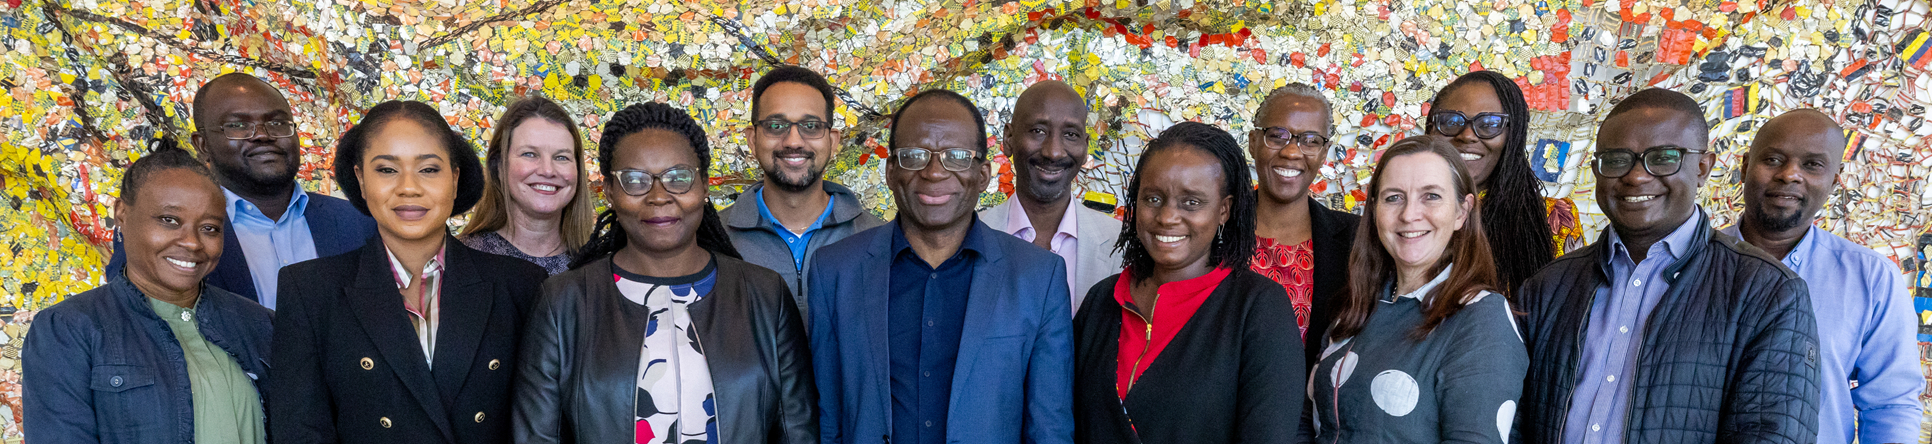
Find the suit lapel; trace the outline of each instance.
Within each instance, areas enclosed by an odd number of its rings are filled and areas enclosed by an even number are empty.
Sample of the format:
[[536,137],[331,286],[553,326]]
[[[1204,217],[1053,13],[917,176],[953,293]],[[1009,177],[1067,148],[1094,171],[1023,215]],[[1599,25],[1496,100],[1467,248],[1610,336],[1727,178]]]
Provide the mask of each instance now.
[[224,255],[217,261],[216,270],[205,279],[206,282],[228,291],[245,297],[260,303],[259,291],[254,284],[245,251],[240,244],[234,227],[228,220],[223,219]]
[[[952,395],[948,403],[950,413],[961,411],[959,403],[965,393],[972,388],[966,384],[971,378],[975,362],[986,339],[1001,331],[993,326],[1004,326],[1016,324],[1011,318],[1025,314],[1004,312],[1022,308],[1008,302],[1010,292],[1005,287],[1020,276],[1008,273],[1003,264],[1004,254],[990,238],[982,237],[984,247],[979,252],[980,258],[973,268],[973,278],[967,297],[966,308],[952,382]],[[979,221],[975,221],[972,230],[985,230],[967,236],[988,236],[998,234]]]
[[439,297],[441,301],[433,376],[445,404],[452,402],[463,386],[482,338],[488,327],[495,297],[492,286],[477,275],[472,259],[474,252],[453,238],[446,238],[445,274]]
[[430,369],[413,327],[410,323],[388,261],[386,249],[379,240],[373,239],[362,250],[356,285],[347,291],[354,306],[350,308],[379,352],[399,379],[448,440],[453,442],[454,438],[445,406],[430,373]]
[[[326,257],[349,251],[337,249],[350,245],[350,233],[344,233],[339,223],[344,217],[335,217],[328,203],[316,195],[310,195],[303,216],[309,228],[316,250],[318,257]],[[370,243],[380,243],[372,239]]]
[[[864,332],[867,350],[872,350],[871,357],[865,364],[872,374],[880,376],[875,382],[882,387],[889,387],[889,361],[891,348],[888,341],[889,293],[891,287],[889,279],[893,256],[891,248],[894,231],[900,229],[894,220],[888,228],[870,231],[875,235],[869,252],[870,256],[858,272],[859,288],[865,290],[857,292],[861,300],[848,306],[851,313],[862,313],[860,322]],[[890,407],[890,390],[878,390],[882,397],[876,401]]]

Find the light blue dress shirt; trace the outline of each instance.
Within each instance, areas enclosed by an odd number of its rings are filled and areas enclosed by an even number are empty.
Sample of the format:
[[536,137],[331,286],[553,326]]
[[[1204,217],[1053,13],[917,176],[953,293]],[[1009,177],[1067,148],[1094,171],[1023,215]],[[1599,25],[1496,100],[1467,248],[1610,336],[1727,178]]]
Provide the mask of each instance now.
[[[1899,266],[1876,252],[1813,225],[1782,262],[1807,282],[1817,323],[1822,356],[1819,443],[1851,443],[1855,436],[1860,443],[1907,443],[1918,442],[1922,409],[1917,398],[1925,387],[1915,340],[1916,321]],[[1737,236],[1736,226],[1721,231]]]
[[276,308],[277,278],[281,267],[317,257],[315,243],[305,216],[308,195],[298,182],[287,209],[278,220],[269,219],[255,205],[224,187],[223,192],[227,200],[230,224],[244,255],[261,304],[270,309]]
[[1630,379],[1636,368],[1636,359],[1642,348],[1648,319],[1670,285],[1661,273],[1685,254],[1704,215],[1700,208],[1682,224],[1657,243],[1650,245],[1642,262],[1634,263],[1626,245],[1615,230],[1609,230],[1612,254],[1608,288],[1599,288],[1592,302],[1588,329],[1584,341],[1578,380],[1570,402],[1563,438],[1565,444],[1623,443],[1631,388]]

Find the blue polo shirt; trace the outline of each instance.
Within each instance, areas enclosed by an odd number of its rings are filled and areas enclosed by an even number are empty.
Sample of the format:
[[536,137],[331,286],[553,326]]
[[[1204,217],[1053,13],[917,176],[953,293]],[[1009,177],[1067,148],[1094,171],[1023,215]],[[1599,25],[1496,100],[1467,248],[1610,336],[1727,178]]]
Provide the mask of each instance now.
[[762,188],[754,198],[762,219],[773,227],[776,234],[787,243],[794,260],[795,269],[802,270],[803,264],[808,248],[811,237],[824,226],[832,212],[834,201],[829,199],[826,207],[821,213],[820,217],[804,230],[804,234],[795,234],[778,221],[768,208],[763,197]]
[[966,308],[975,266],[985,247],[970,230],[956,254],[934,268],[917,255],[910,245],[899,223],[891,222],[893,260],[890,268],[888,309],[889,355],[889,381],[891,397],[891,433],[896,443],[941,444],[945,443],[953,373],[959,351]]

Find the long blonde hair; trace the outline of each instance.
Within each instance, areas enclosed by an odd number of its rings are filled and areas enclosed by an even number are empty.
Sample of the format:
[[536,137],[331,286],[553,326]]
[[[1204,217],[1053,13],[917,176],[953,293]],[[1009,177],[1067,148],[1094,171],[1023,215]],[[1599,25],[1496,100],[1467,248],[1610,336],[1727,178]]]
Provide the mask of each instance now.
[[504,184],[508,181],[504,160],[512,144],[511,135],[518,126],[534,117],[554,122],[567,128],[571,135],[576,172],[574,197],[564,208],[560,228],[565,253],[574,255],[579,247],[590,239],[593,221],[593,201],[584,164],[584,141],[577,126],[572,124],[568,112],[555,102],[539,95],[532,95],[511,103],[497,120],[490,142],[486,158],[487,180],[484,192],[461,236],[468,237],[478,234],[500,230],[508,224],[508,212],[511,199]]

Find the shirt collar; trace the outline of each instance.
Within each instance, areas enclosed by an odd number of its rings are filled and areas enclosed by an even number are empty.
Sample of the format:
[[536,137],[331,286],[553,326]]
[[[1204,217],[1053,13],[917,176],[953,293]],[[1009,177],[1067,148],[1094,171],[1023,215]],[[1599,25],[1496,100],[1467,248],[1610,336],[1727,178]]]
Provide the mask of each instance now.
[[241,197],[225,187],[220,187],[227,201],[227,208],[232,222],[244,216],[264,222],[275,223],[304,217],[308,196],[305,190],[296,180],[288,208],[284,211],[283,216],[280,220],[270,220],[252,203]]
[[[1672,258],[1681,258],[1686,252],[1698,226],[1704,216],[1701,207],[1694,207],[1694,213],[1678,227],[1659,241]],[[1611,241],[1615,252],[1628,256],[1628,249],[1617,230],[1613,227],[1610,231]],[[1650,249],[1655,250],[1659,245],[1652,245]],[[1646,260],[1655,255],[1646,254]]]
[[[1814,225],[1810,225],[1801,239],[1780,261],[1787,267],[1795,271],[1800,271],[1803,264],[1813,253],[1813,249],[1817,246],[1823,230]],[[1742,238],[1741,229],[1736,223],[1719,231],[1732,236]]]
[[[1009,198],[1004,205],[1009,205],[1011,209],[1005,222],[1006,226],[1013,235],[1029,242],[1033,241],[1038,238],[1029,216],[1017,198]],[[1053,236],[1057,239],[1063,236],[1077,239],[1078,227],[1076,211],[1080,209],[1080,201],[1069,198],[1068,209],[1064,214]]]
[[[790,230],[776,219],[775,215],[770,211],[763,196],[764,190],[762,187],[754,193],[754,200],[762,220],[780,230]],[[825,223],[832,214],[836,199],[828,199],[828,202],[820,217],[815,220],[811,226],[807,227],[804,231],[809,232],[822,228]]]
[[[1442,269],[1433,279],[1409,293],[1398,295],[1384,299],[1382,302],[1387,303],[1393,303],[1402,298],[1410,298],[1422,303],[1427,303],[1433,289],[1447,280],[1453,268],[1453,264],[1449,264]],[[1393,286],[1393,281],[1389,284]],[[1394,289],[1391,287],[1390,292]]]
[[[392,266],[392,272],[397,283],[398,289],[407,288],[414,282],[414,278],[389,248],[385,245],[385,251]],[[426,263],[420,276],[424,279],[433,279],[439,276],[443,270],[447,245],[444,245],[430,261]]]
[[[975,256],[982,256],[987,247],[981,237],[977,228],[979,223],[976,219],[969,228],[955,256],[963,255],[970,252]],[[905,254],[914,254],[899,218],[895,217],[893,221],[886,224],[891,227],[892,235],[892,247],[890,251],[895,258]],[[971,216],[977,219],[977,215]]]

